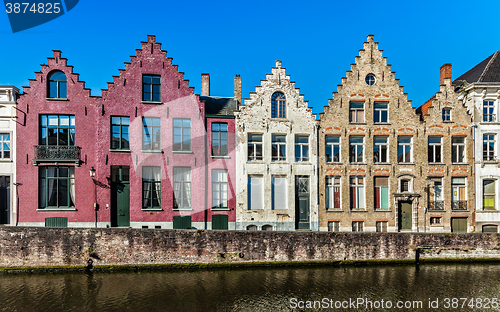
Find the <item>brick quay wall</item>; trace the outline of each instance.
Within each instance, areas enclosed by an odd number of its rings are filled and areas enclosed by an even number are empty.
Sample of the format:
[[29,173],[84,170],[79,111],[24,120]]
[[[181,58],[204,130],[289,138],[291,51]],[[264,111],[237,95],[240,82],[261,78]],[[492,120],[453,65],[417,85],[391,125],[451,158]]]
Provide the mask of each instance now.
[[500,261],[500,234],[435,234],[413,233],[342,233],[318,232],[237,231],[183,230],[160,230],[120,228],[100,229],[46,228],[22,227],[2,227],[0,231],[0,269],[7,271],[17,268],[24,270],[51,268],[68,269],[88,268],[91,261],[93,269],[120,267],[177,267],[215,265],[221,266],[270,265],[299,265],[311,263],[338,264],[354,262],[379,262],[390,261],[415,262],[417,257],[422,261],[448,260],[453,261],[471,260],[476,261],[483,260]]

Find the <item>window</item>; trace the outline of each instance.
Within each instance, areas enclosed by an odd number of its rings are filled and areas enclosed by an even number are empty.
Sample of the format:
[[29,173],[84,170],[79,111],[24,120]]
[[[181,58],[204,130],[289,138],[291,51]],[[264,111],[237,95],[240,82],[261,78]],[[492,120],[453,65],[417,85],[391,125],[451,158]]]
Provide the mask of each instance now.
[[350,177],[350,205],[351,209],[364,209],[365,207],[364,183],[364,177]]
[[376,81],[375,77],[372,73],[368,74],[365,78],[365,82],[369,85],[374,85]]
[[374,180],[374,185],[375,205],[375,209],[388,209],[389,207],[388,177],[375,177]]
[[449,108],[444,108],[442,111],[442,120],[445,121],[451,121],[451,109]]
[[388,137],[386,136],[374,136],[374,149],[373,153],[374,163],[387,163],[388,161]]
[[452,162],[455,163],[460,163],[465,162],[465,137],[452,137]]
[[130,149],[129,138],[129,133],[130,117],[124,117],[112,116],[111,119],[112,134],[111,141],[111,149],[121,149],[128,150]]
[[495,159],[495,135],[493,134],[484,134],[483,137],[483,160],[488,161],[494,161]]
[[388,103],[375,102],[374,105],[374,123],[387,123],[388,121]]
[[223,169],[212,170],[212,208],[228,208],[228,171]]
[[340,221],[328,221],[328,231],[331,232],[339,232],[340,230]]
[[273,230],[273,226],[271,225],[263,225],[262,227],[262,231],[271,231]]
[[248,161],[262,160],[263,159],[262,148],[262,134],[250,134],[249,132],[248,137]]
[[495,210],[495,197],[496,181],[494,180],[486,179],[484,180],[483,181],[483,210]]
[[173,151],[191,151],[191,119],[174,119],[173,122],[174,137],[173,142]]
[[147,151],[150,150],[160,150],[160,145],[161,139],[160,141],[161,125],[160,118],[147,117],[143,117],[143,142],[142,149]]
[[273,176],[272,179],[272,209],[287,209],[287,184],[286,177],[280,176]]
[[401,179],[400,182],[400,192],[410,192],[410,182],[412,182],[408,179]]
[[227,123],[212,123],[212,156],[228,156],[228,127]]
[[272,161],[286,161],[286,135],[282,135],[274,134],[272,136]]
[[10,134],[0,134],[0,159],[10,159]]
[[433,225],[441,225],[442,223],[442,217],[430,217],[430,223],[431,227]]
[[432,210],[444,210],[443,192],[443,188],[442,179],[440,178],[433,178],[429,180],[428,193],[428,201],[429,209]]
[[386,221],[376,221],[376,232],[387,232],[388,222]]
[[160,167],[142,167],[142,174],[143,196],[143,202],[142,209],[155,208],[161,208],[161,174]]
[[483,121],[486,122],[495,122],[496,120],[496,116],[494,113],[494,101],[483,101]]
[[441,145],[442,138],[440,137],[428,137],[428,162],[431,163],[438,163],[442,162],[441,152],[442,150],[442,143]]
[[264,205],[263,196],[264,198],[263,177],[261,176],[248,176],[248,210],[255,209],[263,209]]
[[257,231],[258,229],[259,228],[255,225],[248,225],[246,229],[250,231]]
[[464,178],[452,178],[452,209],[455,210],[467,210],[466,189],[466,179]]
[[496,225],[483,225],[482,229],[482,233],[498,233],[498,226]]
[[67,80],[66,76],[63,72],[59,71],[56,71],[51,74],[48,79],[49,83],[48,97],[51,98],[55,98],[66,99],[67,97]]
[[398,161],[399,163],[410,162],[412,161],[412,137],[408,136],[402,136],[398,137]]
[[325,151],[326,155],[326,162],[340,162],[340,136],[336,135],[326,135],[325,138],[326,147]]
[[40,143],[42,145],[67,146],[75,146],[75,117],[66,115],[40,115],[41,120]]
[[308,142],[309,136],[305,135],[296,135],[295,138],[295,160],[296,162],[303,161],[308,161],[309,159],[308,154],[308,146],[309,148]]
[[349,121],[352,123],[363,123],[364,121],[364,103],[362,102],[351,102],[349,105]]
[[349,139],[349,154],[350,162],[353,163],[362,163],[364,159],[363,153],[364,137],[358,136],[351,136]]
[[190,229],[192,228],[191,223],[191,216],[173,216],[173,229]]
[[75,206],[75,198],[74,167],[45,166],[40,168],[39,194],[40,198],[40,208],[67,208]]
[[353,221],[352,224],[352,232],[363,232],[363,223],[365,222],[361,221]]
[[272,118],[277,118],[277,117],[281,118],[285,118],[286,116],[286,103],[285,96],[283,93],[279,92],[275,92],[272,96],[271,101],[271,112]]
[[161,100],[161,77],[156,75],[143,75],[143,101],[147,101],[160,102]]
[[174,190],[174,209],[191,209],[191,167],[174,167],[173,173],[174,175],[173,192]]
[[340,192],[341,190],[340,185],[340,181],[341,177],[335,176],[327,176],[326,179],[326,200],[325,198],[326,204],[325,202],[326,209],[341,209],[341,196]]

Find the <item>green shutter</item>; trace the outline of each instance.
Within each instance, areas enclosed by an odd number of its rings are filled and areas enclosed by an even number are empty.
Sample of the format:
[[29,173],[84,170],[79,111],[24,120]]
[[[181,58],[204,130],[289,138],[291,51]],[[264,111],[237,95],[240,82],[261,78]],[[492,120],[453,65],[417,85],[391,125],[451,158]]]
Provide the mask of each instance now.
[[51,218],[45,218],[45,227],[68,227],[68,220],[67,218],[59,217],[53,217]]
[[191,229],[191,216],[174,216],[173,219],[173,228],[176,229]]
[[451,218],[451,231],[454,233],[466,233],[467,231],[467,218]]
[[215,230],[228,230],[228,216],[226,215],[213,215],[212,218],[212,229]]
[[388,187],[381,187],[381,208],[384,209],[388,209],[389,207],[389,198]]

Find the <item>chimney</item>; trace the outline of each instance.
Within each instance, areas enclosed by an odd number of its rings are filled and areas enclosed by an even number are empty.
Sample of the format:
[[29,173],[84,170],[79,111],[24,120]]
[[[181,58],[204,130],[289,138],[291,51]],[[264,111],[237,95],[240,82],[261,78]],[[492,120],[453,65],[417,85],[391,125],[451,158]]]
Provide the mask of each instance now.
[[201,96],[210,96],[210,77],[208,73],[202,73],[201,82]]
[[238,101],[238,105],[241,105],[242,103],[242,98],[241,83],[241,79],[240,75],[236,75],[234,79],[234,98]]
[[444,82],[445,79],[449,78],[451,83],[452,75],[452,64],[448,63],[443,65],[440,68],[440,84],[442,85],[446,84]]

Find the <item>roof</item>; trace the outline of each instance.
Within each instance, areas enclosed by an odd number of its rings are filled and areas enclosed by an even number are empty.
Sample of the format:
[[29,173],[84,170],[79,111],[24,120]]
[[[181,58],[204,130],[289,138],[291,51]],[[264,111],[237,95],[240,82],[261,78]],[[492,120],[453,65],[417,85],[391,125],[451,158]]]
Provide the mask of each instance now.
[[491,55],[487,58],[462,75],[453,81],[453,85],[458,86],[463,85],[465,80],[469,84],[473,83],[486,82],[500,82],[500,51],[497,51]]
[[238,111],[238,101],[231,97],[225,97],[203,96],[199,96],[200,101],[205,102],[205,114],[208,115],[232,116],[234,116],[234,112]]
[[437,97],[434,94],[431,98],[419,107],[416,109],[416,113],[420,115],[420,118],[423,122],[425,119],[425,115],[429,114],[428,113],[428,108],[432,106],[432,104],[433,100]]

